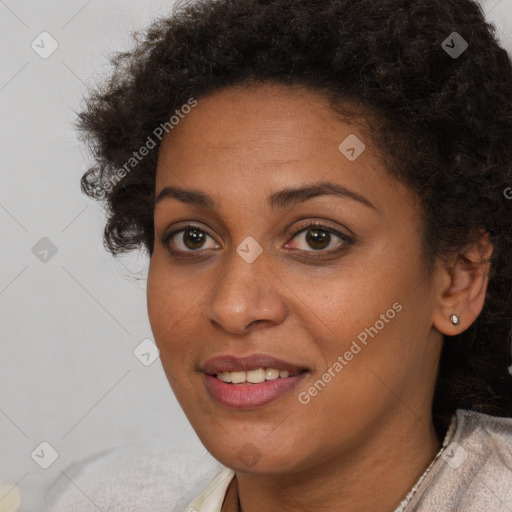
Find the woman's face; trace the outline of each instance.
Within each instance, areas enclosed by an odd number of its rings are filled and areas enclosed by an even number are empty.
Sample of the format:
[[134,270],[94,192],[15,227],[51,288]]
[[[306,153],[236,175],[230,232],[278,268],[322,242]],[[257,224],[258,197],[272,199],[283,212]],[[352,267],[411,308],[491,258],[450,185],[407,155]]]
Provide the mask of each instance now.
[[[436,302],[436,278],[427,278],[423,266],[419,204],[413,192],[387,174],[380,159],[358,127],[341,123],[322,96],[312,91],[277,85],[263,85],[251,88],[221,90],[201,100],[162,141],[156,178],[155,241],[148,279],[148,313],[166,375],[184,411],[204,445],[222,463],[238,471],[283,472],[310,468],[336,456],[346,456],[362,444],[371,448],[408,428],[430,430],[430,407],[442,337],[431,325]],[[247,377],[256,383],[239,383]]]

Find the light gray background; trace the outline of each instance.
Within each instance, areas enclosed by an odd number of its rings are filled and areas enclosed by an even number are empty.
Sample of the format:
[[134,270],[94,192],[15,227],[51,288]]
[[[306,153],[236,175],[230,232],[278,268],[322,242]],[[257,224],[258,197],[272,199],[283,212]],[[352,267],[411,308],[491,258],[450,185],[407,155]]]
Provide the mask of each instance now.
[[[71,124],[87,85],[92,85],[108,72],[107,54],[130,47],[130,31],[142,28],[153,18],[170,13],[174,1],[126,0],[68,0],[62,1],[0,0],[0,136],[2,184],[0,196],[0,221],[2,229],[2,261],[0,277],[1,324],[0,365],[0,484],[17,483],[23,498],[22,512],[38,511],[37,501],[46,487],[72,461],[109,447],[147,439],[163,438],[179,447],[196,451],[203,449],[171,392],[159,360],[146,367],[132,354],[136,346],[152,335],[147,318],[145,298],[145,272],[148,262],[140,253],[114,260],[102,247],[103,216],[99,205],[80,194],[79,179],[87,167],[89,156],[77,140]],[[512,51],[512,0],[483,0],[488,19],[495,23],[504,46]],[[43,30],[49,32],[60,46],[48,59],[42,59],[30,46]],[[40,468],[30,455],[45,440],[56,449],[60,457],[47,469]],[[57,248],[57,254],[42,263],[31,250],[42,237],[48,237]]]

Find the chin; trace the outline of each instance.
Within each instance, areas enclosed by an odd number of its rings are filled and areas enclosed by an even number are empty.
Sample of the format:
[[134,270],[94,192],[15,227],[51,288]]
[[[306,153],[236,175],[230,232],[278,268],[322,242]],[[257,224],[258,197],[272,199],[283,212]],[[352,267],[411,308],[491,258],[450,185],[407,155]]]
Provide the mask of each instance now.
[[304,447],[300,448],[300,443],[295,446],[291,442],[285,443],[280,439],[270,443],[266,432],[263,436],[266,440],[259,440],[253,435],[242,436],[233,434],[233,438],[237,442],[225,443],[229,439],[228,435],[224,436],[223,444],[219,445],[215,440],[201,440],[211,455],[222,464],[237,472],[258,474],[273,473],[288,473],[296,471],[304,465]]

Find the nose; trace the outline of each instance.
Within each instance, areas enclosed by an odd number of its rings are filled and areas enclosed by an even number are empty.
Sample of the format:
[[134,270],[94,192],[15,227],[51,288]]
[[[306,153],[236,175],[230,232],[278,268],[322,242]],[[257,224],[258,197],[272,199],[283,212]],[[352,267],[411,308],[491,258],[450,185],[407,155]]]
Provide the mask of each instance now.
[[287,311],[285,299],[281,291],[285,287],[272,268],[272,261],[263,253],[250,263],[246,262],[233,248],[233,255],[227,263],[228,269],[213,288],[209,299],[206,303],[206,314],[211,324],[227,332],[240,335],[247,334],[259,325],[271,326],[280,324],[286,317]]

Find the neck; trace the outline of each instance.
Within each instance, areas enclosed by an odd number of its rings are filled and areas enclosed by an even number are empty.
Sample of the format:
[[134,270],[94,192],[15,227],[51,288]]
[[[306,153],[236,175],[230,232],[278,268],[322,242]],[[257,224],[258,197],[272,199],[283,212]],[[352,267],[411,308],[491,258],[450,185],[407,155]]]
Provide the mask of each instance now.
[[372,511],[393,512],[431,463],[442,445],[436,435],[432,421],[426,422],[413,418],[405,429],[402,422],[399,428],[394,424],[385,429],[379,429],[379,434],[340,456],[323,460],[315,466],[294,474],[266,473],[262,474],[238,473],[229,490],[231,506],[222,510],[238,510],[236,496],[240,501],[240,507],[242,512],[284,512],[300,510],[306,512],[345,510],[352,512],[365,512]]

